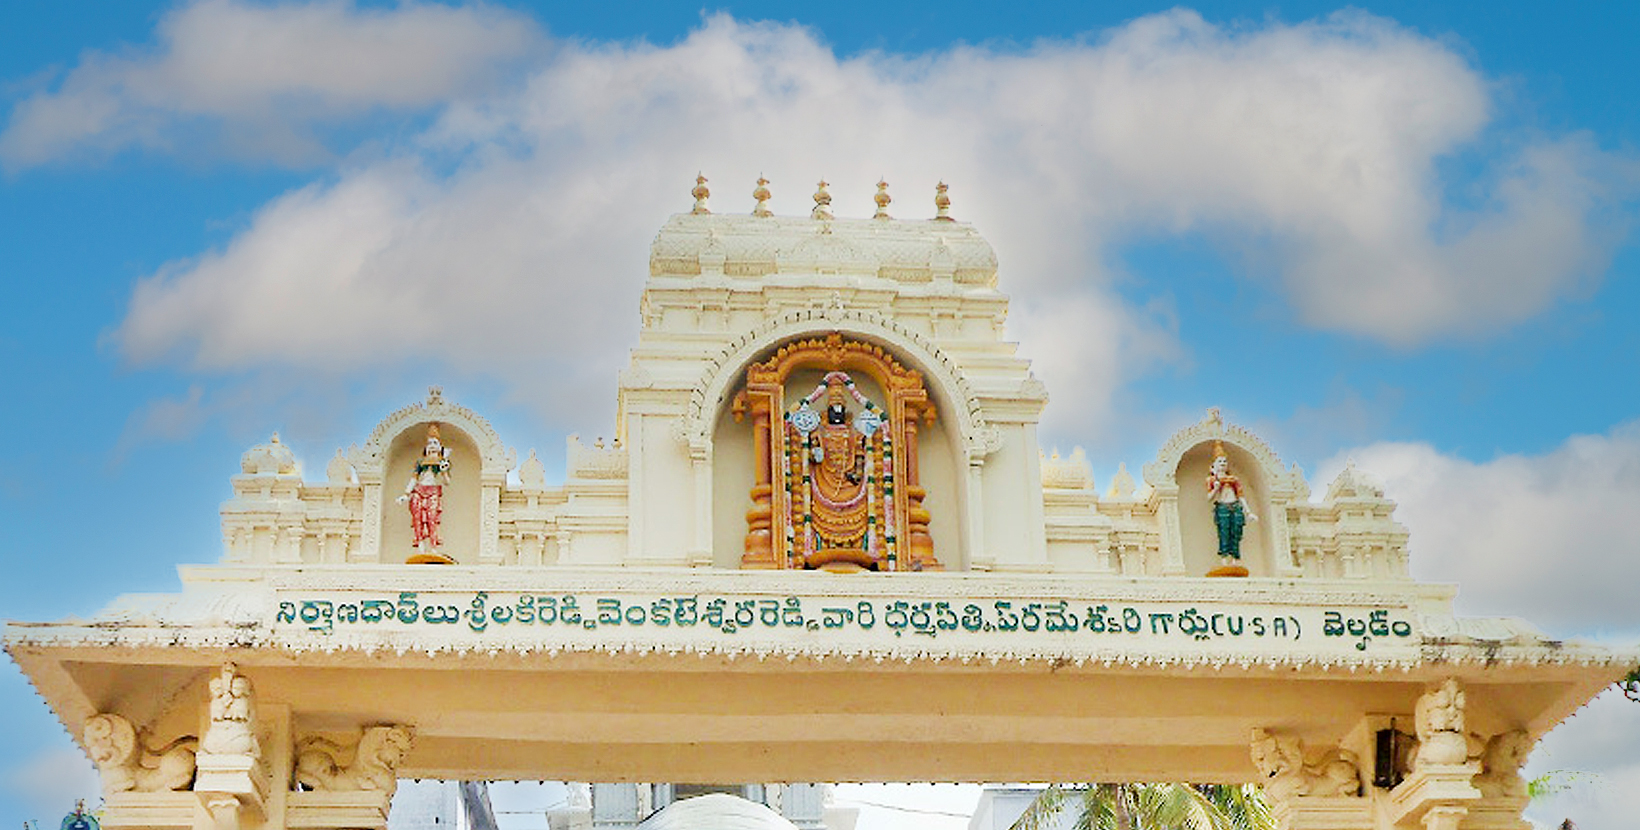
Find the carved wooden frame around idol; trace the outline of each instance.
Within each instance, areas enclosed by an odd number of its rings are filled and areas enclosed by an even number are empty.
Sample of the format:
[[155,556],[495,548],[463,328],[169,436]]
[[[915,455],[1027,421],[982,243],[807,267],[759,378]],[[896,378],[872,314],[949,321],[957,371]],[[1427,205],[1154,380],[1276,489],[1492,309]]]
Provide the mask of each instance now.
[[891,454],[893,480],[902,483],[892,491],[893,515],[904,518],[904,557],[899,556],[892,545],[871,559],[875,570],[944,570],[934,554],[929,525],[931,515],[923,503],[927,493],[918,476],[917,420],[930,424],[937,416],[919,372],[904,367],[881,346],[846,338],[838,331],[825,337],[800,340],[783,345],[770,358],[746,367],[746,387],[735,396],[732,411],[737,422],[749,414],[752,418],[754,474],[742,567],[753,569],[805,568],[821,565],[786,551],[783,541],[793,532],[792,483],[786,475],[784,430],[785,382],[798,369],[817,369],[823,372],[861,372],[874,379],[886,397],[887,438],[898,451]]

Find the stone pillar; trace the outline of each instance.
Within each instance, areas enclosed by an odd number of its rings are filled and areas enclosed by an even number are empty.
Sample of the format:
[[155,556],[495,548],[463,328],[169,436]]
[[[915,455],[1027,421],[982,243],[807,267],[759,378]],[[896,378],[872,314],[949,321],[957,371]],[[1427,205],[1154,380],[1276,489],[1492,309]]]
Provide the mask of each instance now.
[[995,569],[995,552],[988,549],[985,543],[983,514],[984,510],[983,491],[983,477],[985,458],[982,450],[970,445],[968,452],[965,501],[963,515],[966,525],[966,541],[968,548],[968,564],[970,570],[989,571]]
[[1187,570],[1185,565],[1178,507],[1178,487],[1176,483],[1169,482],[1161,485],[1155,485],[1155,495],[1159,499],[1158,516],[1161,534],[1162,574],[1172,576],[1185,575]]
[[361,539],[357,549],[355,561],[370,563],[381,562],[383,480],[380,473],[368,474],[362,471],[357,474],[363,491],[362,502]]
[[749,494],[753,505],[746,515],[748,529],[745,539],[745,551],[742,558],[742,568],[769,569],[782,567],[781,557],[775,555],[776,541],[773,537],[773,514],[775,503],[772,481],[775,442],[771,430],[771,408],[769,399],[763,395],[747,395],[752,417],[754,484]]
[[1466,695],[1457,680],[1450,678],[1426,691],[1416,703],[1415,721],[1419,744],[1411,774],[1390,793],[1388,815],[1396,826],[1420,826],[1428,830],[1459,830],[1472,806],[1483,794],[1471,784],[1482,768],[1479,760],[1470,760],[1465,725]]
[[934,555],[933,542],[929,529],[931,514],[923,504],[927,489],[921,486],[918,462],[918,429],[915,415],[908,412],[904,418],[903,468],[905,472],[906,514],[905,518],[909,565],[910,570],[943,570]]
[[715,528],[714,498],[712,476],[713,472],[711,439],[704,437],[698,440],[690,440],[687,447],[692,473],[694,493],[694,509],[693,537],[689,554],[689,564],[694,567],[710,567],[713,563],[713,539]]

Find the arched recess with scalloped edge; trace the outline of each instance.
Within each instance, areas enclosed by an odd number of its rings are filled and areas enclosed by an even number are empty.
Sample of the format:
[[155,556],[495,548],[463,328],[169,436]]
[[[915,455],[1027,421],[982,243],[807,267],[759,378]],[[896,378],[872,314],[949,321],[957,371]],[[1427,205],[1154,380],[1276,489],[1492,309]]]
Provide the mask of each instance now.
[[424,449],[428,426],[438,424],[441,442],[451,450],[451,482],[445,489],[441,552],[464,564],[476,564],[493,558],[500,491],[517,459],[486,419],[465,407],[448,402],[436,386],[425,401],[397,410],[377,425],[364,445],[353,449],[347,455],[364,490],[363,555],[367,561],[402,563],[412,551],[408,508],[396,500],[406,489],[415,457]]
[[[936,413],[935,422],[920,431],[918,459],[920,481],[928,493],[924,503],[930,514],[929,528],[935,555],[948,571],[967,568],[968,544],[962,537],[968,492],[966,474],[970,458],[982,458],[990,451],[983,412],[951,362],[919,337],[869,313],[848,310],[816,309],[793,312],[770,321],[729,348],[695,387],[687,433],[691,444],[709,451],[712,459],[712,544],[715,566],[737,569],[748,531],[746,513],[752,506],[751,490],[755,479],[752,427],[749,421],[736,422],[731,404],[735,394],[745,386],[747,368],[771,355],[783,345],[802,339],[838,334],[850,340],[880,347],[901,364],[921,374]],[[819,374],[796,373],[787,399],[795,402],[819,380]],[[867,396],[883,393],[868,381]]]

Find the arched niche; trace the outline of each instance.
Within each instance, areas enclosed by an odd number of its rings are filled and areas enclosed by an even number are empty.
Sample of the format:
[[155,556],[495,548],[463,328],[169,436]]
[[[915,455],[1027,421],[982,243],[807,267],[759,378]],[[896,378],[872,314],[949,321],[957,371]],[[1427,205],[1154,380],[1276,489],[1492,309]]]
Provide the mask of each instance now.
[[737,390],[744,384],[744,367],[766,358],[783,344],[798,339],[832,333],[882,346],[925,378],[927,388],[941,415],[941,422],[963,464],[980,464],[998,448],[996,430],[988,423],[979,399],[968,386],[955,360],[914,330],[874,310],[828,306],[792,310],[769,319],[729,344],[705,370],[691,395],[680,438],[695,449],[702,450],[716,431]]
[[[905,535],[893,569],[962,568],[961,520],[964,491],[961,436],[954,437],[941,409],[949,391],[926,387],[921,372],[902,361],[899,351],[854,335],[833,331],[793,337],[771,345],[733,371],[739,379],[716,413],[711,442],[714,564],[721,567],[803,567],[805,562],[792,563],[782,545],[785,525],[778,518],[790,514],[791,503],[781,501],[788,482],[780,481],[779,445],[784,413],[823,384],[829,372],[847,372],[862,397],[886,409],[894,430],[908,425],[913,440],[896,455],[897,509]],[[765,541],[759,549],[754,536]],[[912,556],[914,538],[919,552]]]
[[1242,563],[1253,576],[1289,577],[1299,575],[1289,549],[1288,506],[1307,489],[1297,469],[1288,470],[1267,443],[1244,427],[1225,423],[1217,409],[1209,409],[1203,420],[1178,431],[1164,444],[1156,459],[1144,466],[1144,479],[1153,489],[1162,528],[1163,574],[1200,576],[1217,566],[1217,535],[1207,494],[1206,482],[1215,441],[1223,444],[1232,471],[1247,483],[1243,496],[1259,520],[1246,523],[1242,547]]
[[[1218,566],[1217,547],[1217,530],[1206,484],[1214,456],[1215,441],[1204,441],[1193,446],[1183,454],[1175,471],[1175,480],[1178,486],[1178,506],[1182,556],[1187,573],[1197,575],[1204,574]],[[1272,516],[1269,477],[1252,453],[1234,443],[1222,443],[1231,472],[1242,481],[1245,504],[1258,519],[1246,522],[1241,545],[1241,563],[1254,576],[1269,576],[1275,572],[1270,554]]]
[[423,422],[408,427],[396,435],[388,446],[384,476],[380,561],[386,563],[403,563],[413,553],[411,521],[408,506],[397,501],[406,494],[414,473],[413,467],[425,448],[428,427],[437,424],[441,443],[450,451],[450,483],[444,486],[440,552],[461,564],[477,564],[482,494],[481,457],[476,442],[463,430],[451,423]]
[[440,389],[430,388],[427,400],[395,411],[375,427],[366,443],[347,454],[363,491],[362,541],[356,562],[403,563],[409,554],[410,522],[407,506],[396,503],[410,477],[413,460],[424,449],[428,425],[438,424],[441,441],[451,448],[451,483],[446,486],[441,551],[461,564],[498,564],[500,560],[497,543],[500,493],[516,460],[515,452],[506,447],[487,420],[467,408],[445,400]]

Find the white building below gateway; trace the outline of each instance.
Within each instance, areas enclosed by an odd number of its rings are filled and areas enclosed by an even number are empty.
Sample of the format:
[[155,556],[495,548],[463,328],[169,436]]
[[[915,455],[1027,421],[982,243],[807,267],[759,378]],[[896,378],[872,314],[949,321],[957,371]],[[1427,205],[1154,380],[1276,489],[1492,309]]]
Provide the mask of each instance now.
[[221,512],[224,545],[216,564],[183,566],[179,594],[120,597],[95,619],[7,625],[4,646],[102,771],[108,828],[382,828],[396,778],[646,781],[1262,781],[1289,828],[1523,828],[1520,766],[1531,744],[1637,662],[1635,655],[1547,639],[1519,620],[1454,618],[1451,587],[1410,580],[1408,539],[1382,489],[1348,468],[1313,501],[1309,482],[1257,436],[1212,412],[1165,443],[1137,481],[1124,472],[1099,493],[1083,456],[1043,457],[1035,429],[1048,394],[1002,334],[1007,307],[991,245],[939,203],[932,220],[890,219],[883,189],[874,219],[833,218],[823,187],[811,217],[710,214],[703,181],[693,212],[671,217],[653,242],[638,345],[620,379],[615,440],[588,444],[570,436],[564,483],[552,486],[533,451],[522,460],[484,418],[438,392],[393,414],[311,480],[277,437],[246,452]]

